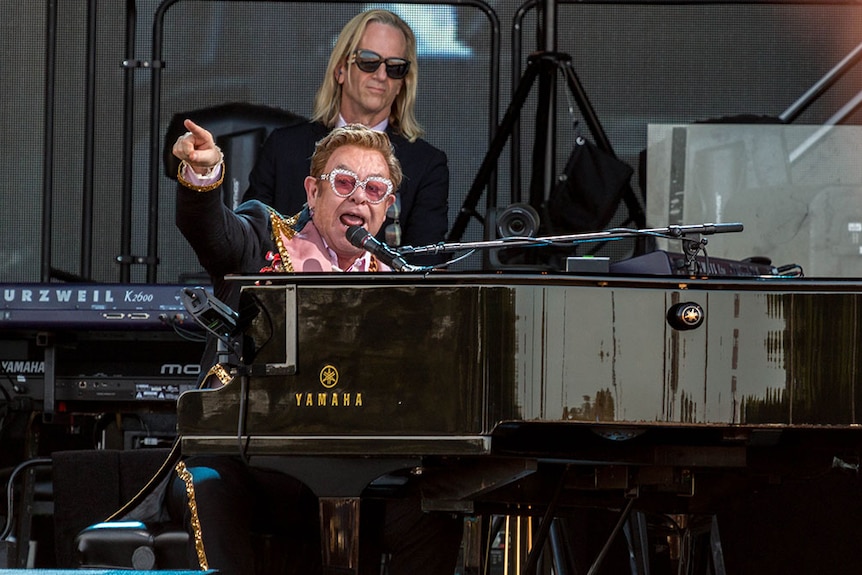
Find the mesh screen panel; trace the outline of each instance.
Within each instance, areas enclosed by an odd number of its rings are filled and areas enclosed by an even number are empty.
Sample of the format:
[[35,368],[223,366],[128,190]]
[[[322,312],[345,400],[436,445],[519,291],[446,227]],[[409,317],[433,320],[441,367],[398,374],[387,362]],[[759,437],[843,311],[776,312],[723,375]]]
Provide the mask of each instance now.
[[[0,229],[0,281],[39,281],[44,262],[43,193],[50,190],[50,267],[75,276],[90,268],[89,279],[97,281],[119,281],[119,256],[134,256],[144,263],[150,247],[148,223],[157,223],[158,282],[172,282],[200,267],[173,223],[173,181],[158,171],[156,203],[149,196],[150,149],[161,151],[163,133],[174,114],[228,102],[243,101],[276,106],[307,116],[334,37],[345,21],[368,4],[360,2],[288,2],[183,0],[165,10],[162,83],[158,98],[159,142],[150,138],[152,68],[124,68],[126,37],[133,39],[133,59],[149,64],[153,56],[153,24],[160,2],[138,0],[136,18],[130,23],[123,2],[58,3],[53,107],[46,105],[49,2],[0,0],[4,15],[0,71],[5,88],[0,110],[3,123],[2,206],[8,216]],[[646,143],[646,125],[655,122],[690,122],[741,114],[780,116],[858,44],[862,7],[838,4],[667,4],[558,2],[556,23],[558,50],[571,56],[572,66],[616,153],[635,168]],[[475,6],[412,5],[397,5],[422,41],[418,111],[430,142],[448,152],[451,174],[450,225],[456,217],[488,148],[491,32],[488,18]],[[512,2],[490,2],[501,23],[499,116],[504,114],[529,52],[537,49],[542,12],[529,5],[522,18]],[[560,76],[557,83],[555,161],[558,172],[571,151],[574,123],[589,137],[582,115]],[[795,121],[816,124],[826,121],[862,89],[859,73],[854,67]],[[534,88],[521,110],[516,136],[521,159],[518,181],[523,192],[529,183],[531,153],[536,133],[537,94]],[[510,143],[500,156],[496,205],[506,206],[511,202]],[[483,228],[473,217],[461,241],[482,240]],[[146,281],[145,265],[133,264],[130,281]],[[131,173],[129,204],[123,203],[124,173]],[[625,257],[628,245],[608,246],[612,257]],[[45,121],[52,116],[53,140],[45,142]],[[87,237],[87,205],[93,203],[91,236]],[[129,106],[133,122],[124,129],[124,111]],[[130,230],[121,225],[125,211],[131,214]],[[484,214],[487,197],[483,191],[477,210]],[[460,267],[475,268],[481,261],[471,258]],[[129,234],[129,253],[123,253],[123,235]],[[92,107],[88,108],[88,89],[93,89]],[[49,180],[42,169],[50,161]],[[854,113],[845,122],[859,123]]]

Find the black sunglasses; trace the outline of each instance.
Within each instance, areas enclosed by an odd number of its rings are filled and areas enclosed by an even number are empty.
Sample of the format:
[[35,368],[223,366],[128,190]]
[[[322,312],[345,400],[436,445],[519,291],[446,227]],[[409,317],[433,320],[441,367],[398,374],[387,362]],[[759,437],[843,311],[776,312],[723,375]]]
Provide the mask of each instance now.
[[407,75],[410,65],[410,61],[402,58],[383,58],[378,54],[370,50],[358,49],[352,53],[350,62],[355,64],[362,71],[368,73],[374,73],[379,67],[381,63],[385,64],[386,73],[389,78],[396,79],[402,79]]

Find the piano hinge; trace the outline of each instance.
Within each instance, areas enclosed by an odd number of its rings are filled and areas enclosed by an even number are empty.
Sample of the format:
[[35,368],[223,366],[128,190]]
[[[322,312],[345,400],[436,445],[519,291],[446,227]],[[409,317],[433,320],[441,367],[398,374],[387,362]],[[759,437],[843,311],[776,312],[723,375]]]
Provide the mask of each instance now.
[[124,255],[118,255],[115,259],[116,263],[123,265],[135,264],[154,265],[159,265],[159,258],[154,256],[146,256]]
[[127,69],[138,68],[165,68],[165,62],[161,60],[153,60],[153,61],[133,59],[127,59],[122,62],[122,67]]

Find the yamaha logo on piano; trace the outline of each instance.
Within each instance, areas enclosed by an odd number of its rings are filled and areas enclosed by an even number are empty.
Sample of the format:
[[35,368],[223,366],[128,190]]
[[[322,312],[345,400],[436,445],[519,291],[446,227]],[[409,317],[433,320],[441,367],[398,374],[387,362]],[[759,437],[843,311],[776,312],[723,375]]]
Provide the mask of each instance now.
[[319,379],[324,388],[330,389],[336,386],[338,382],[338,372],[337,367],[327,364],[320,370]]
[[[349,392],[329,391],[323,391],[321,392],[295,392],[296,407],[361,407],[363,404],[362,392],[353,393]],[[339,378],[339,373],[336,367],[330,364],[323,366],[319,372],[318,378],[321,385],[328,390],[332,390],[337,385]]]

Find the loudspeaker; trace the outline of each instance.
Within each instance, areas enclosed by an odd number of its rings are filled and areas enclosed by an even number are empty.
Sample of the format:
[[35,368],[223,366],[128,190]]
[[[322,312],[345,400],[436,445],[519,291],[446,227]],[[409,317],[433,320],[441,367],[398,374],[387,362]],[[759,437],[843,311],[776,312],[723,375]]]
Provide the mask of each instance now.
[[502,210],[494,214],[495,221],[493,229],[499,238],[512,237],[535,237],[539,231],[540,219],[538,212],[529,204],[515,203]]
[[[536,236],[540,227],[540,218],[538,213],[531,205],[523,203],[514,203],[505,208],[490,209],[486,214],[484,224],[485,240],[494,240],[504,238],[520,237],[527,238]],[[503,248],[486,251],[484,265],[487,269],[504,269],[521,268],[532,269],[536,267],[526,263],[523,256],[524,250],[534,248]]]

